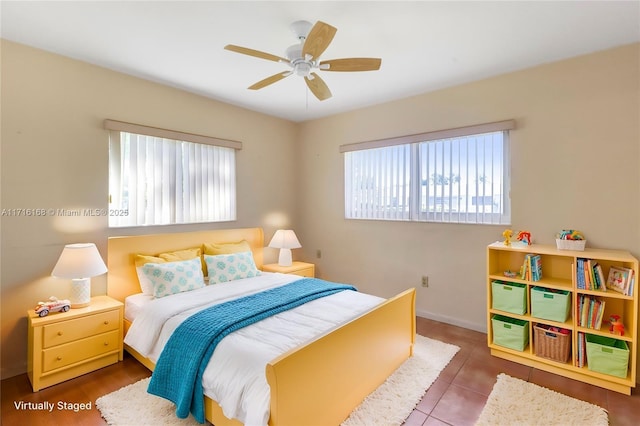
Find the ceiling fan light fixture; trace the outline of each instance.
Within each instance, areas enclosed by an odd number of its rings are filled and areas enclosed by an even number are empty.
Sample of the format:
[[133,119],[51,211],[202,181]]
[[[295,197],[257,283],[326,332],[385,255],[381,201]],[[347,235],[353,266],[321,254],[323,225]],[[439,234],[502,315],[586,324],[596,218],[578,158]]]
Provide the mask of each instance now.
[[295,70],[297,75],[302,76],[308,76],[311,70],[311,65],[305,62],[300,62],[295,65]]

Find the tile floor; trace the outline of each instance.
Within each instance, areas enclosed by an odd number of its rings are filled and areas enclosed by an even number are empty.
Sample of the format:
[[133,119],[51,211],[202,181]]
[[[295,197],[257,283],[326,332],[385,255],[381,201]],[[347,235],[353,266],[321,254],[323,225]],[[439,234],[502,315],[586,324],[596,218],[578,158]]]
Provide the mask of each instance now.
[[[417,318],[417,330],[419,334],[459,346],[460,350],[427,392],[422,400],[405,422],[405,426],[423,426],[442,425],[465,426],[474,424],[482,409],[499,373],[503,372],[510,375],[601,406],[609,411],[611,426],[640,426],[640,389],[635,389],[632,396],[623,395],[491,356],[486,345],[486,334],[425,319]],[[149,371],[130,356],[125,355],[125,361],[43,390],[33,394],[26,374],[2,380],[1,391],[0,424],[4,426],[42,424],[72,426],[101,426],[106,424],[97,409],[77,413],[55,410],[51,413],[38,413],[15,410],[14,401],[94,401],[99,397],[150,375]]]
[[479,416],[500,372],[509,375],[603,407],[608,411],[611,426],[640,426],[640,388],[635,388],[631,397],[533,368],[491,356],[487,344],[486,334],[425,319],[417,318],[417,332],[422,335],[459,346],[460,350],[429,389],[422,400],[405,422],[405,426],[432,426],[443,425],[462,426],[473,425]]

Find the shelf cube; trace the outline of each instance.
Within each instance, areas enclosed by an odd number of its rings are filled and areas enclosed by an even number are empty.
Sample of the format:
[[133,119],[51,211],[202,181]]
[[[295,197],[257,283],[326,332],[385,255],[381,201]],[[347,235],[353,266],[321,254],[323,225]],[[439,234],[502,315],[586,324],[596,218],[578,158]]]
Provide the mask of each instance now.
[[560,322],[564,322],[568,319],[570,310],[571,296],[570,291],[556,290],[553,291],[542,287],[533,287],[531,291],[531,315],[537,318]]
[[627,377],[628,364],[629,360],[629,349],[627,343],[621,340],[597,335],[586,334],[587,365],[589,370],[623,378]]
[[493,315],[492,318],[493,342],[494,344],[516,350],[521,351],[527,346],[529,339],[529,324],[527,321],[500,315]]
[[561,329],[557,331],[550,329],[550,327],[543,324],[535,324],[533,328],[534,330],[534,347],[535,355],[563,363],[569,362],[571,353],[571,331],[566,329]]
[[500,281],[492,281],[492,308],[498,310],[522,315],[526,312],[527,298],[526,285],[517,283],[507,283]]

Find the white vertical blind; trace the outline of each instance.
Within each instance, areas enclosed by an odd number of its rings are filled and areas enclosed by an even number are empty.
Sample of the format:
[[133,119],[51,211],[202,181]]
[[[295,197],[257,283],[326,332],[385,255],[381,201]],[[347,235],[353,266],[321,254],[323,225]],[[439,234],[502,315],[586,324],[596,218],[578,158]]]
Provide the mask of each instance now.
[[110,211],[115,212],[126,212],[127,214],[110,214],[109,226],[114,227],[224,221],[236,220],[235,149],[231,148],[117,131],[112,131],[110,143]]
[[479,134],[363,149],[361,144],[357,150],[344,150],[345,162],[345,217],[353,219],[375,219],[490,224],[510,224],[509,197],[509,173],[508,130]]
[[400,145],[388,147],[345,153],[345,204],[348,218],[371,219],[404,220],[409,218],[410,187],[411,183],[410,172],[411,164],[410,145]]

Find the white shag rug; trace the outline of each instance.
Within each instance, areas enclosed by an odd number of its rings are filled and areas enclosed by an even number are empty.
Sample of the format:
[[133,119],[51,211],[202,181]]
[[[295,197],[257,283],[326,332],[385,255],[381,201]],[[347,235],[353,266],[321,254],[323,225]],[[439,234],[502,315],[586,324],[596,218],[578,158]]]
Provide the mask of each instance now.
[[609,424],[606,410],[597,406],[542,387],[535,384],[511,377],[505,374],[498,374],[496,383],[475,426],[533,426],[537,425],[554,426],[585,426],[605,426]]
[[416,335],[413,356],[406,361],[382,384],[359,405],[342,424],[342,426],[392,426],[401,425],[420,401],[428,389],[457,352],[459,351],[459,347],[422,336]]
[[[414,356],[406,361],[379,387],[358,406],[344,422],[342,426],[394,426],[401,425],[422,398],[426,391],[458,351],[459,347],[417,335],[414,347]],[[180,419],[175,416],[175,405],[169,401],[147,393],[149,377],[101,397],[96,400],[96,406],[109,425],[118,426],[139,426],[148,425],[179,426],[196,426],[200,424],[191,416],[186,419]]]
[[96,406],[108,425],[121,426],[150,426],[154,425],[175,426],[202,426],[192,415],[185,419],[178,418],[175,413],[175,405],[168,400],[146,393],[150,378],[146,378],[97,399]]

